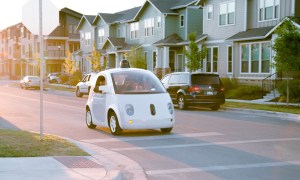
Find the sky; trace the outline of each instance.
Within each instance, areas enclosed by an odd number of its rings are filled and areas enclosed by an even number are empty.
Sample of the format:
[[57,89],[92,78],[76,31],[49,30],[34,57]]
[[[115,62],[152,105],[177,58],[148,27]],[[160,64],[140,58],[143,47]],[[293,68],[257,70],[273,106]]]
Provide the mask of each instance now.
[[[83,14],[90,15],[97,15],[98,12],[107,13],[113,13],[124,10],[143,5],[146,0],[49,0],[59,9],[63,9],[61,8],[67,7],[73,10]],[[16,24],[22,22],[22,7],[30,0],[4,0],[0,6],[0,31],[8,27]]]

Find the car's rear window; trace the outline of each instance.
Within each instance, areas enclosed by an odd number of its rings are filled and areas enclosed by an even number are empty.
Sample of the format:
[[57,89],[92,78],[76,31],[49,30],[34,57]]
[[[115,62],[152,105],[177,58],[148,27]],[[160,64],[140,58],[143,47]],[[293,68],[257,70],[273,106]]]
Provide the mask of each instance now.
[[218,84],[216,85],[220,84],[220,80],[218,76],[212,75],[204,75],[194,74],[193,76],[192,74],[191,80],[193,85],[207,85]]

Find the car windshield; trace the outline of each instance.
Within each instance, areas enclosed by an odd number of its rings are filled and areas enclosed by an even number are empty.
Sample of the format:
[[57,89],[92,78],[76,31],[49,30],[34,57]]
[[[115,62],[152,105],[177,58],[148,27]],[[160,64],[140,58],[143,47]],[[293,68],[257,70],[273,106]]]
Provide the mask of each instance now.
[[150,74],[136,71],[126,71],[124,72],[120,72],[112,73],[112,78],[116,94],[149,94],[160,93],[164,93],[166,92],[164,88],[160,82],[155,76],[155,75]]
[[218,76],[210,75],[199,75],[193,74],[191,80],[193,85],[218,85],[220,84],[220,80]]

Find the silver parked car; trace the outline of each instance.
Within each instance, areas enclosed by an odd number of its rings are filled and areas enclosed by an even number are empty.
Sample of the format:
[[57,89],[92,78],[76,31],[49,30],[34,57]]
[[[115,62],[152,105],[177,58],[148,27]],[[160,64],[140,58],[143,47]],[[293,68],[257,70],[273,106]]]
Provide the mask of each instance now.
[[40,87],[40,78],[37,76],[26,76],[20,81],[20,85],[21,89],[35,88],[39,89]]
[[94,72],[90,73],[84,76],[82,80],[76,85],[76,89],[75,93],[77,97],[81,97],[85,94],[87,94],[88,95],[90,90],[91,84],[91,80],[95,77],[97,73],[92,73]]

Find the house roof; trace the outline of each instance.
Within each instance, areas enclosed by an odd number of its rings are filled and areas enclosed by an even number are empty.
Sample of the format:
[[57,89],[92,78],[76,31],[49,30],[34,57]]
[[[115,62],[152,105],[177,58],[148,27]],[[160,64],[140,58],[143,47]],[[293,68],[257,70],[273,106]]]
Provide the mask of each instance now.
[[96,16],[92,15],[83,15],[81,19],[78,24],[77,28],[75,29],[79,29],[79,28],[85,20],[86,21],[88,22],[91,27]]
[[142,6],[140,6],[126,10],[114,13],[115,14],[105,13],[99,13],[97,17],[96,19],[95,17],[93,24],[99,16],[100,17],[105,21],[105,22],[109,24],[121,22],[125,22],[133,20],[136,15],[141,7]]
[[123,48],[125,45],[126,47],[125,38],[124,38],[108,37],[104,44],[103,45],[101,49],[104,49],[107,44],[110,44],[114,47],[119,48]]
[[[196,41],[194,42],[198,43],[203,40],[207,38],[209,36],[206,34],[198,34],[196,38]],[[186,40],[180,43],[177,44],[183,45],[187,45],[191,42],[188,40]]]
[[82,17],[82,14],[73,10],[66,7],[64,8],[63,8],[59,11],[66,13],[75,17],[80,18]]
[[175,33],[167,37],[166,38],[161,40],[154,43],[153,45],[159,46],[160,45],[176,45],[176,44],[181,42],[184,40],[177,34]]
[[271,26],[267,27],[264,27],[252,29],[248,29],[247,31],[240,32],[232,36],[225,40],[232,41],[241,41],[248,40],[263,39],[267,38],[271,33],[269,32],[273,32],[275,27],[276,26]]

